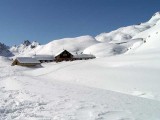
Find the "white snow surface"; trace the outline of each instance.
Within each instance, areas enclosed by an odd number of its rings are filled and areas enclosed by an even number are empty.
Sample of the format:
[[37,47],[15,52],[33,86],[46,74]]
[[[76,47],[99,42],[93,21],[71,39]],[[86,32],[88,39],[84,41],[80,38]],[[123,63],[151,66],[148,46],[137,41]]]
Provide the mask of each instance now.
[[36,58],[26,57],[17,57],[16,59],[21,63],[40,63]]
[[1,71],[0,78],[0,120],[71,120],[159,120],[160,116],[160,86],[159,88],[160,81],[159,72],[160,68],[159,63],[160,56],[158,53],[152,54],[143,54],[138,53],[134,54],[129,54],[109,57],[90,60],[83,60],[71,62],[51,63],[44,63],[41,68],[28,68],[16,66],[12,67],[10,66],[11,62],[5,58],[0,59],[1,63],[0,70]]
[[52,55],[36,55],[32,56],[32,58],[36,58],[38,60],[52,60],[53,61],[54,60],[54,56]]
[[95,58],[95,56],[91,54],[77,54],[72,57],[74,58]]

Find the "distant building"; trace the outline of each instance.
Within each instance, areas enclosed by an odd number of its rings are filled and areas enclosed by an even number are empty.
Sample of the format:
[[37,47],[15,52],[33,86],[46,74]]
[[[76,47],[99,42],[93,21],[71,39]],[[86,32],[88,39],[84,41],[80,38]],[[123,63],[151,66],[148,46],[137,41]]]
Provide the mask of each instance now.
[[97,58],[93,55],[91,54],[77,54],[73,56],[73,60],[85,60]]
[[67,50],[63,50],[63,51],[57,54],[56,53],[55,60],[56,62],[67,61],[72,61],[73,59],[73,55],[69,52]]
[[93,55],[91,54],[76,54],[74,55],[67,51],[68,50],[63,50],[63,51],[59,53],[55,56],[55,60],[56,62],[67,61],[80,60],[85,60],[97,58]]
[[41,64],[40,61],[37,60],[37,59],[29,57],[18,57],[13,61],[12,66],[17,65],[31,67],[32,66],[36,66]]
[[53,62],[54,60],[54,56],[52,55],[35,55],[31,58],[34,58],[41,62],[41,63],[48,62]]

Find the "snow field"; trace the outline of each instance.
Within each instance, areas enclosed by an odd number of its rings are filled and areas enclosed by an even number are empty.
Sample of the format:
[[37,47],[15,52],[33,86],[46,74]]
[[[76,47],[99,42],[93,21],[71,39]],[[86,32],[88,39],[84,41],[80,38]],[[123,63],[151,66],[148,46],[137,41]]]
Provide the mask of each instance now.
[[[87,72],[82,67],[87,64],[86,68],[96,70],[97,68],[102,71],[104,66],[96,67],[97,65],[100,66],[99,62],[104,60],[97,59],[99,60],[87,61],[82,61],[55,63],[43,64],[43,68],[33,69],[34,68],[12,67],[7,65],[0,68],[0,69],[6,75],[0,81],[0,120],[63,120],[83,120],[81,119],[90,120],[122,120],[120,119],[129,120],[158,120],[160,117],[159,113],[160,107],[159,101],[146,99],[139,97],[134,96],[110,91],[101,88],[93,78],[94,84],[98,86],[87,87],[90,84],[84,84],[82,86],[81,82],[85,83],[84,78],[85,76],[88,81],[88,77],[83,73]],[[73,81],[67,81],[69,80],[68,76],[70,76],[69,71],[62,75],[67,79],[61,80],[57,79],[54,75],[65,70],[71,70],[70,72],[77,71],[75,72],[83,74],[83,76],[78,75],[74,73],[77,78],[80,78],[77,82]],[[92,73],[88,72],[86,73],[90,75]],[[96,79],[101,83],[100,79]],[[81,72],[76,70],[81,69]],[[139,93],[133,93],[138,95],[139,96]],[[97,74],[94,72],[95,76]],[[9,69],[10,71],[6,71]],[[13,69],[13,73],[11,72]],[[48,76],[52,75],[52,77]],[[63,76],[60,77],[63,78]]]
[[[11,90],[7,90],[10,88],[1,87],[0,94],[4,98],[0,100],[1,106],[0,105],[1,120],[22,120],[20,119],[28,120],[62,120],[80,120],[84,119],[89,120],[118,120],[123,119],[132,120],[136,119],[141,120],[148,119],[152,120],[160,118],[159,113],[160,106],[159,102],[154,101],[135,97],[121,94],[104,90],[97,89],[80,86],[75,85],[57,81],[47,81],[45,80],[28,78],[28,77],[23,78],[19,78],[24,82],[20,84],[23,86],[23,89]],[[8,82],[9,85],[9,81]]]

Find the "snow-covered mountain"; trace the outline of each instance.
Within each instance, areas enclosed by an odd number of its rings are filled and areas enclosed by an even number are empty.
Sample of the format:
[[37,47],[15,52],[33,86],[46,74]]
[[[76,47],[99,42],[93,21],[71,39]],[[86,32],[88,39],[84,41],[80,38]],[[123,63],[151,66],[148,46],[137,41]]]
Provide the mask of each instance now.
[[158,12],[154,14],[148,22],[137,24],[139,25],[133,25],[125,27],[120,28],[116,30],[112,31],[108,33],[101,33],[101,34],[96,36],[96,39],[101,42],[122,42],[130,40],[136,35],[141,32],[146,30],[156,25],[156,24],[160,19],[160,12]]
[[36,41],[33,41],[32,44],[29,40],[25,40],[23,43],[17,46],[16,45],[11,47],[10,50],[14,55],[25,54],[29,52],[34,50],[34,49],[40,45],[41,44]]
[[51,42],[47,44],[40,47],[36,48],[36,52],[39,54],[44,54],[46,53],[51,54],[55,54],[64,49],[65,49],[71,52],[83,52],[83,50],[90,46],[98,43],[98,41],[96,41],[96,39],[91,36],[87,36],[89,35],[85,36],[82,36],[74,38],[66,38],[58,40],[54,40]]
[[[72,38],[65,38],[57,40],[54,40],[45,45],[41,45],[37,42],[32,43],[28,41],[24,41],[24,43],[18,46],[14,46],[10,48],[10,51],[16,55],[25,56],[30,56],[34,54],[51,54],[55,55],[58,52],[64,49],[66,49],[71,52],[83,52],[87,54],[93,54],[97,57],[104,57],[109,56],[126,53],[135,52],[135,50],[141,46],[147,46],[143,43],[148,43],[148,47],[146,49],[152,46],[153,45],[149,45],[148,41],[150,41],[151,37],[149,38],[150,34],[156,34],[158,35],[158,30],[160,25],[160,12],[156,12],[149,21],[135,25],[124,27],[118,29],[110,32],[108,33],[102,33],[94,38],[94,37],[86,35],[87,36],[83,36]],[[154,40],[155,42],[151,44],[153,44],[158,40],[158,36]],[[158,45],[157,43],[156,46]]]
[[[96,36],[97,41],[100,41],[101,43],[91,46],[90,47],[85,49],[84,52],[85,53],[92,53],[96,55],[98,57],[103,57],[117,54],[121,54],[127,52],[127,53],[134,52],[138,48],[140,48],[147,45],[145,44],[148,44],[148,46],[146,49],[150,48],[152,46],[152,47],[159,46],[159,44],[155,44],[159,41],[158,31],[160,27],[160,12],[156,12],[148,22],[142,23],[138,25],[134,25],[126,27],[123,27],[108,33],[103,33],[99,35]],[[156,37],[154,37],[154,41],[152,40],[155,35],[156,33]],[[152,37],[151,36],[150,38],[151,34],[153,34]],[[152,41],[152,45],[149,44],[151,44]]]
[[59,52],[63,50],[64,49],[66,49],[71,52],[83,52],[83,50],[92,45],[99,43],[94,37],[86,35],[87,36],[83,36],[72,38],[66,38],[58,40],[54,40],[45,45],[41,45],[37,44],[35,45],[35,42],[34,44],[36,47],[32,48],[30,47],[33,46],[33,43],[28,45],[29,46],[27,46],[23,44],[19,45],[21,46],[16,47],[12,47],[10,50],[15,53],[15,52],[20,54],[16,54],[16,55],[25,56],[30,56],[36,54],[48,54],[52,55],[52,54],[54,55]]
[[151,52],[160,51],[160,30],[159,32],[160,26],[160,12],[157,12],[151,19],[148,23],[154,23],[154,26],[149,29],[146,30],[134,36],[133,39],[140,38],[140,37],[144,39],[145,40],[144,44],[139,47],[135,52]]
[[8,50],[9,48],[9,47],[2,43],[0,43],[0,56],[9,57],[14,55]]

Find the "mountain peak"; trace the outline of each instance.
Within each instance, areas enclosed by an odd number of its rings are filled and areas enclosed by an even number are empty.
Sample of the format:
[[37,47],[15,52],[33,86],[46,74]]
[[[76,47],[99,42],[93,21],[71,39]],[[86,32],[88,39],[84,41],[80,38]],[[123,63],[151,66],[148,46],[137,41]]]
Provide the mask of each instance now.
[[31,42],[29,40],[25,40],[23,43],[23,45],[27,46],[31,45]]

